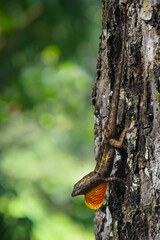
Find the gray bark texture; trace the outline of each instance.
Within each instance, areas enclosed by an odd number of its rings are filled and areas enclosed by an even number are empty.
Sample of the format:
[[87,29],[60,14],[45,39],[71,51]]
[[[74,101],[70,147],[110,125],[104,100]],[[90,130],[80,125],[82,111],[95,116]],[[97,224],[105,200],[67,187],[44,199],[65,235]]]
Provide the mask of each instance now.
[[127,188],[117,183],[110,183],[106,195],[106,200],[100,209],[95,211],[94,228],[96,240],[121,239],[156,240],[160,240],[160,0],[131,0],[127,1],[117,0],[103,0],[102,23],[102,31],[97,64],[97,76],[93,91],[93,102],[95,121],[95,156],[97,157],[99,148],[103,140],[103,136],[102,131],[108,115],[110,100],[112,95],[115,78],[121,50],[123,26],[122,28],[122,17],[121,4],[126,3],[127,13],[127,25],[124,64],[121,85],[118,114],[117,123],[117,138],[120,134],[125,126],[129,126],[131,122],[136,122],[140,125],[134,129],[132,133],[128,133],[124,143],[123,148],[116,152],[113,169],[111,175],[121,178],[126,182]]

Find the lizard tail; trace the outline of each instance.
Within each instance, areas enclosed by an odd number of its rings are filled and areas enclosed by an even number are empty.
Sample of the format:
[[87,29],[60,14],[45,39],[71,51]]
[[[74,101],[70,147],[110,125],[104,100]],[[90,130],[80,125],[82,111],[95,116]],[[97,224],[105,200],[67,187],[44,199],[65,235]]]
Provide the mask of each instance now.
[[117,118],[117,112],[119,100],[120,87],[120,83],[121,81],[123,68],[124,62],[125,45],[126,29],[126,19],[127,17],[126,12],[126,8],[127,7],[123,6],[123,26],[122,43],[121,52],[120,56],[120,60],[118,66],[118,70],[115,77],[115,82],[113,90],[113,94],[111,100],[109,115],[108,119],[108,123],[106,123],[109,131],[113,132],[113,126],[117,125],[116,124]]

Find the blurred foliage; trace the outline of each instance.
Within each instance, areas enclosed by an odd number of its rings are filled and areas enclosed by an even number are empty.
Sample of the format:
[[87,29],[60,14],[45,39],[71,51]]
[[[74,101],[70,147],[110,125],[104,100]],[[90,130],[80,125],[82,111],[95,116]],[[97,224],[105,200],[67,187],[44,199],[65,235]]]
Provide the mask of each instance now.
[[9,1],[0,0],[0,7],[0,133],[0,235],[2,240],[71,240],[94,239],[93,232],[93,212],[84,205],[83,197],[71,198],[71,193],[74,183],[94,168],[93,129],[93,114],[91,104],[91,91],[95,74],[99,38],[101,27],[101,1],[77,0],[17,0]]

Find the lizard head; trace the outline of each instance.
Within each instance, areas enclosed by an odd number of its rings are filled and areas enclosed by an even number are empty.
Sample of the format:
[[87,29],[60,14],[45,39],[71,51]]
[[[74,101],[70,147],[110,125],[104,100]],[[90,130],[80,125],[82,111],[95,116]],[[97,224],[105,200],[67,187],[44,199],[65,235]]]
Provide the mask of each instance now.
[[97,176],[94,172],[90,172],[90,173],[86,175],[80,180],[75,184],[71,195],[73,196],[71,197],[74,197],[78,195],[84,195],[90,191],[91,185],[93,186],[94,183],[97,178]]
[[96,209],[100,208],[104,201],[105,197],[105,195],[107,187],[107,182],[102,183],[97,185],[98,186],[94,186],[88,190],[86,182],[87,178],[89,182],[89,180],[88,177],[84,177],[86,178],[83,178],[75,184],[72,194],[72,197],[79,195],[80,195],[84,194],[85,200],[86,205],[90,208],[95,210]]
[[98,174],[95,172],[94,171],[90,172],[90,173],[86,175],[80,180],[75,184],[71,195],[73,196],[71,197],[74,197],[78,195],[85,195],[92,189],[98,185],[102,183],[102,181]]
[[85,189],[86,191],[85,187],[86,189],[85,179],[82,178],[82,179],[75,184],[71,195],[73,196],[71,197],[75,197],[76,196],[85,194],[86,193]]

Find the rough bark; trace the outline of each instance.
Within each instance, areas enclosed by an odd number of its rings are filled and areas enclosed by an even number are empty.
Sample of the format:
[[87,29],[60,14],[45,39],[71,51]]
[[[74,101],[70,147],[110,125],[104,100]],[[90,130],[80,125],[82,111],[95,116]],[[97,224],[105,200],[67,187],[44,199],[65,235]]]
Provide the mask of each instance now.
[[95,155],[97,159],[98,150],[103,140],[102,130],[108,114],[109,106],[115,79],[115,75],[119,62],[119,58],[121,50],[122,24],[122,17],[120,5],[125,1],[127,8],[127,23],[126,44],[123,74],[121,81],[121,86],[117,125],[117,137],[125,126],[129,126],[132,120],[136,121],[140,124],[132,133],[128,134],[122,149],[116,152],[116,156],[114,162],[114,168],[111,175],[122,178],[128,184],[126,189],[118,183],[111,183],[107,191],[106,200],[101,209],[95,211],[94,227],[96,240],[119,239],[153,239],[157,240],[160,239],[160,126],[160,25],[160,0],[132,0],[128,1],[116,0],[103,0],[102,26],[102,30],[97,67],[97,78],[93,90],[93,103],[95,119]]

